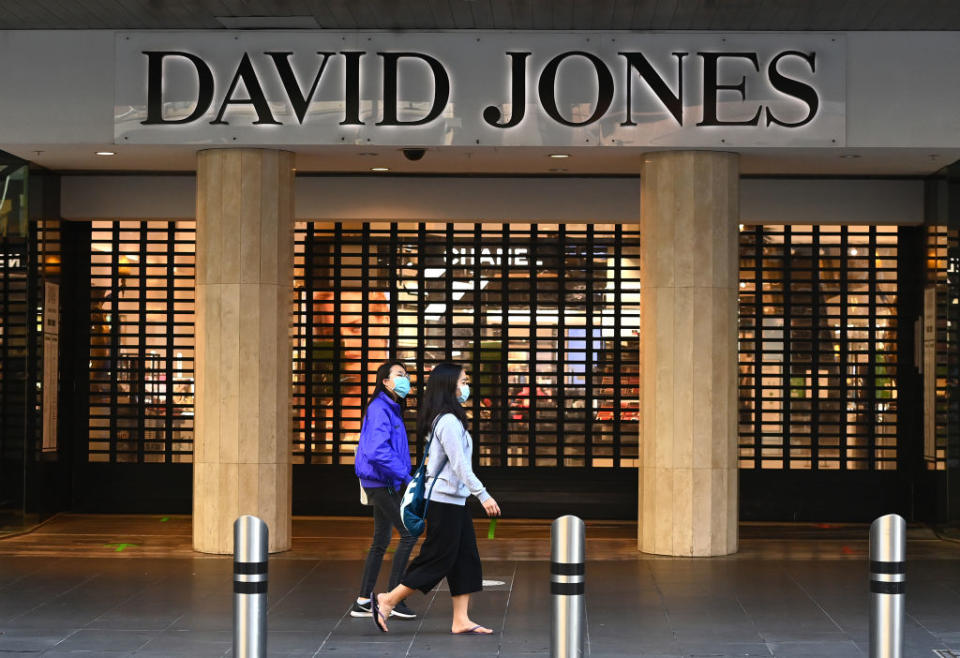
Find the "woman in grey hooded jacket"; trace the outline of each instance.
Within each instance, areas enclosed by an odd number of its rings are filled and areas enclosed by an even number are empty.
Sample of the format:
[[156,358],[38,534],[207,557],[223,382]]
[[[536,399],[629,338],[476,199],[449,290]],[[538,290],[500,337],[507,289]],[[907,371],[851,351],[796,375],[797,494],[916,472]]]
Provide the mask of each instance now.
[[468,612],[470,594],[482,590],[482,570],[471,516],[465,504],[470,495],[477,496],[488,516],[500,516],[500,508],[473,472],[471,464],[473,441],[466,427],[466,417],[462,406],[469,396],[468,376],[462,366],[442,362],[433,369],[427,382],[418,418],[418,433],[427,438],[432,433],[433,439],[428,456],[426,490],[430,492],[427,514],[426,538],[417,557],[410,564],[399,585],[389,592],[379,594],[371,593],[371,604],[374,622],[381,631],[388,632],[386,621],[395,606],[416,590],[428,593],[443,579],[447,579],[453,602],[452,634],[490,634],[492,630],[472,621]]

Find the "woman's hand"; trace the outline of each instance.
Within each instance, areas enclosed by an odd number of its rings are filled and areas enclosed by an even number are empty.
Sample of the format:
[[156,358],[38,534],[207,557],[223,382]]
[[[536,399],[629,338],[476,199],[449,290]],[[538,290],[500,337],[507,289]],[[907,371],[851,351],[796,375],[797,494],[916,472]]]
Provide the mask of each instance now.
[[501,515],[501,511],[496,501],[492,496],[482,503],[482,505],[488,516],[493,517],[497,517]]

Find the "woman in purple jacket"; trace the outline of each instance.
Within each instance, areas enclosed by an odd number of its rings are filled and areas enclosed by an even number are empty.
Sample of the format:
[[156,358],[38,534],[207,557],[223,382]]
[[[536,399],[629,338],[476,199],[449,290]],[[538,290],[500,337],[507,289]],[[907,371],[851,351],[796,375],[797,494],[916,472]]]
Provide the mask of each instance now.
[[[374,509],[374,536],[365,564],[359,596],[351,607],[350,614],[355,617],[371,617],[369,594],[374,588],[386,550],[392,538],[392,529],[396,528],[400,534],[400,541],[394,557],[389,583],[391,589],[399,583],[416,540],[404,527],[401,519],[400,504],[403,491],[410,478],[411,464],[407,434],[402,415],[405,397],[412,388],[405,367],[401,362],[386,362],[377,369],[377,384],[372,397],[364,413],[355,462],[355,471],[369,503]],[[404,602],[393,609],[393,616],[410,620],[417,616]]]

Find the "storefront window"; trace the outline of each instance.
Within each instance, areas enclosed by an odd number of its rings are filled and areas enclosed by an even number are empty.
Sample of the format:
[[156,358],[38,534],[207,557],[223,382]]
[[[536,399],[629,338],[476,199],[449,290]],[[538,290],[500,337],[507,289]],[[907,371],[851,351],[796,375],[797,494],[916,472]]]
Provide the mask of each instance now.
[[781,226],[744,226],[740,235],[740,282],[739,383],[740,399],[740,468],[822,470],[895,470],[897,465],[897,316],[898,270],[897,226]]
[[91,256],[89,461],[120,462],[192,462],[193,443],[195,222],[191,220],[125,221],[94,221],[92,227]]
[[[473,380],[473,396],[468,406],[481,467],[636,467],[639,399],[639,233],[619,225],[495,224],[450,223],[410,225],[376,224],[323,226],[306,222],[297,226],[295,282],[298,308],[295,324],[295,460],[308,463],[351,464],[359,433],[361,413],[374,386],[374,370],[388,357],[403,360],[418,385],[434,363],[449,359],[467,365]],[[408,401],[415,410],[417,386]],[[416,435],[410,413],[410,437]]]
[[37,357],[35,329],[37,325],[35,268],[30,267],[36,255],[32,226],[28,223],[27,202],[27,182],[28,170],[24,163],[1,163],[0,168],[0,535],[21,530],[27,523],[27,465],[37,452],[34,448],[37,433],[39,392],[35,390]]
[[[932,309],[924,308],[924,321],[933,320],[934,327],[931,333],[924,332],[922,349],[924,353],[922,360],[923,369],[929,365],[933,367],[929,389],[926,380],[929,374],[924,372],[924,396],[932,391],[933,401],[924,400],[924,461],[928,470],[944,471],[948,469],[949,456],[957,453],[957,447],[960,443],[960,424],[957,420],[958,402],[960,398],[960,353],[960,298],[960,232],[945,226],[928,226],[927,231],[927,287],[933,291],[933,299],[925,297],[924,304],[934,304]],[[933,408],[928,411],[927,403]]]

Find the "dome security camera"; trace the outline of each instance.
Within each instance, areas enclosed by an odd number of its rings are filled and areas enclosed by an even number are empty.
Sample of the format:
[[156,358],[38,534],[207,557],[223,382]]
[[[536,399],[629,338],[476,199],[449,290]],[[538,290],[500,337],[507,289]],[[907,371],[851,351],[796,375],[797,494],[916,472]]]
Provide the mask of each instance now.
[[419,148],[404,148],[402,150],[404,157],[408,160],[413,161],[417,161],[423,158],[427,149]]

